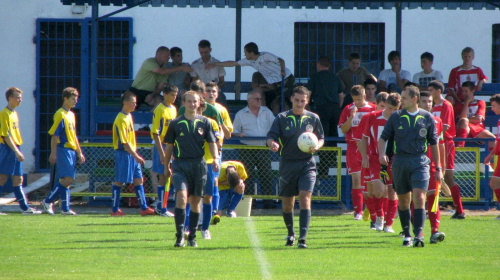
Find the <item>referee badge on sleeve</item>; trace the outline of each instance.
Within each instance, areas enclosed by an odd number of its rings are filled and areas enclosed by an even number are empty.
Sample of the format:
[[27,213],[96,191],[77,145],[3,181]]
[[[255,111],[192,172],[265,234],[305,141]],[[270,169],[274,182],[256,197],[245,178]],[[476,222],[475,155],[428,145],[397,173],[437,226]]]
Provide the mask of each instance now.
[[313,130],[313,126],[310,124],[309,123],[306,127],[306,131],[308,132],[312,132]]
[[198,133],[201,135],[203,135],[204,131],[205,130],[201,127],[198,128]]
[[425,128],[421,128],[419,131],[419,135],[422,137],[425,137],[427,133],[427,130]]

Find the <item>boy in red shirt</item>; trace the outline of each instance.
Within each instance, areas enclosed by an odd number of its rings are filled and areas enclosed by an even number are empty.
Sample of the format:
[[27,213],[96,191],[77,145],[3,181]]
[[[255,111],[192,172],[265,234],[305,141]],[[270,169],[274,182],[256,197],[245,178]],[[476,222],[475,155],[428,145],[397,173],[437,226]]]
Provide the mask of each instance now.
[[[495,144],[495,149],[491,150],[490,154],[485,158],[484,163],[489,164],[493,158],[494,155],[496,154],[498,157],[494,172],[490,180],[490,186],[496,196],[497,199],[500,203],[500,118],[497,124],[497,132]],[[500,115],[500,94],[496,94],[490,98],[491,108],[496,115]],[[495,219],[500,221],[500,215]]]

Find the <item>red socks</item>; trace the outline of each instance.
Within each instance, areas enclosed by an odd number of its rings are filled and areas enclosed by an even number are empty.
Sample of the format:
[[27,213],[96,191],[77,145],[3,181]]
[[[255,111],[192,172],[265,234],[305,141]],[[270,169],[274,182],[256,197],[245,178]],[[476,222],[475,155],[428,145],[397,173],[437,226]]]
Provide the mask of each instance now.
[[428,195],[427,198],[427,209],[430,223],[431,227],[431,234],[438,232],[440,221],[440,211],[439,207],[438,207],[436,212],[431,212],[436,196],[434,195]]
[[363,200],[362,189],[352,189],[351,192],[352,199],[352,203],[354,210],[355,213],[359,213],[361,214],[363,210]]
[[376,213],[374,203],[374,197],[367,197],[365,201],[365,204],[368,210],[369,210],[370,216],[372,222],[375,222],[376,218]]
[[[467,138],[468,132],[469,131],[465,128],[459,128],[458,130],[457,128],[456,137],[459,138]],[[458,141],[456,142],[455,143],[455,147],[464,147],[464,141]]]
[[387,211],[387,215],[385,215],[385,218],[386,226],[392,226],[398,209],[398,201],[397,199],[395,200],[388,200],[387,206],[388,204]]
[[382,207],[383,199],[384,199],[383,197],[379,198],[374,197],[373,199],[374,209],[376,211],[377,217],[384,217],[384,212]]
[[456,212],[461,215],[462,214],[464,213],[462,204],[460,191],[458,186],[457,184],[450,188],[454,205],[455,207]]

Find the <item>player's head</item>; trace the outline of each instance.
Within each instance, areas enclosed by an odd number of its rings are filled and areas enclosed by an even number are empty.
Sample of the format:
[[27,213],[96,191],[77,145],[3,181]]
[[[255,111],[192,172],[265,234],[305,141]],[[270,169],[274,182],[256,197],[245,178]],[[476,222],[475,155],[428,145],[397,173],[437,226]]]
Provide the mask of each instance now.
[[121,101],[124,111],[129,112],[135,111],[134,110],[136,106],[136,94],[130,91],[127,91],[123,93],[121,97]]
[[247,94],[247,99],[248,107],[252,109],[255,109],[260,107],[263,103],[263,93],[261,89],[259,88],[255,88]]
[[182,97],[182,102],[186,110],[186,112],[195,113],[197,112],[197,109],[200,105],[201,96],[195,91],[190,90],[190,91],[185,92]]
[[322,57],[319,57],[316,63],[317,68],[325,69],[329,69],[331,65],[331,61],[329,57],[325,56],[320,56]]
[[164,101],[166,104],[170,104],[174,103],[178,93],[178,88],[174,85],[170,84],[166,84],[163,89],[163,95]]
[[424,52],[421,56],[421,68],[424,70],[428,70],[432,69],[433,59],[434,57],[432,53],[428,52]]
[[12,87],[8,88],[5,94],[7,100],[9,104],[9,106],[15,106],[15,107],[19,106],[22,101],[22,95],[23,93],[21,89],[15,87]]
[[241,180],[241,178],[239,174],[236,169],[232,166],[229,166],[226,170],[226,174],[228,183],[231,189],[239,185]]
[[432,97],[430,92],[428,91],[421,91],[420,94],[419,104],[419,108],[423,109],[429,112],[432,110]]
[[204,96],[205,100],[211,104],[213,104],[215,103],[217,98],[218,98],[218,93],[219,89],[217,84],[214,82],[210,82],[206,84],[206,91]]
[[491,106],[491,110],[497,115],[500,115],[500,94],[494,94],[490,99]]
[[63,105],[70,107],[68,108],[70,109],[76,106],[76,104],[78,101],[79,94],[76,88],[70,87],[68,87],[64,89],[62,93],[63,101]]
[[244,47],[244,54],[246,58],[247,59],[252,60],[256,59],[257,56],[261,54],[260,53],[257,44],[253,42],[249,42],[251,43],[247,43]]
[[380,110],[385,109],[387,100],[387,97],[390,95],[386,92],[381,92],[377,95],[376,100],[377,110]]
[[170,49],[164,46],[160,46],[157,50],[156,53],[156,57],[155,55],[156,60],[162,64],[167,64],[170,58]]
[[374,80],[370,78],[369,78],[365,80],[364,85],[366,97],[368,99],[372,99],[374,95],[375,96],[377,89],[377,82]]
[[212,52],[211,44],[208,40],[204,39],[198,43],[198,48],[200,55],[201,58],[205,61],[210,59],[211,57],[211,50]]
[[206,104],[206,100],[201,99],[200,98],[199,105],[196,111],[198,113],[196,114],[202,115],[205,110],[207,106]]
[[389,93],[387,97],[385,110],[389,113],[392,114],[392,112],[396,111],[400,108],[401,102],[401,95],[398,93]]
[[305,87],[303,86],[298,86],[293,89],[290,99],[292,103],[293,109],[296,109],[303,110],[307,104],[308,104],[311,92]]
[[474,58],[474,49],[470,47],[467,47],[462,50],[461,54],[463,62],[463,64],[472,64],[472,62]]
[[206,87],[204,83],[200,80],[196,80],[192,82],[191,82],[190,86],[190,90],[195,91],[202,96],[203,96],[206,91]]
[[391,51],[388,55],[388,60],[391,65],[391,66],[400,65],[401,61],[401,56],[400,52],[393,50],[395,51]]
[[417,87],[417,84],[409,81],[405,83],[403,87],[404,90],[406,87],[413,86]]
[[170,50],[170,55],[173,63],[177,65],[181,64],[183,59],[182,50],[181,48],[177,47],[172,47]]
[[462,91],[464,91],[464,89],[468,89],[468,90],[470,93],[474,93],[475,90],[475,86],[474,82],[470,81],[466,81],[464,82],[463,82],[461,86],[462,86]]
[[441,81],[437,80],[433,80],[429,83],[428,88],[428,90],[434,95],[433,91],[434,92],[438,92],[440,94],[442,94],[444,91],[444,85]]
[[357,53],[351,53],[349,56],[349,69],[354,72],[355,71],[357,71],[360,67],[361,62],[361,58],[359,54]]
[[350,92],[355,106],[360,107],[365,105],[366,96],[364,87],[360,85],[356,85],[352,87]]
[[409,109],[418,106],[418,105],[420,94],[418,87],[414,86],[409,86],[404,88],[402,93],[401,96],[402,105],[403,109]]

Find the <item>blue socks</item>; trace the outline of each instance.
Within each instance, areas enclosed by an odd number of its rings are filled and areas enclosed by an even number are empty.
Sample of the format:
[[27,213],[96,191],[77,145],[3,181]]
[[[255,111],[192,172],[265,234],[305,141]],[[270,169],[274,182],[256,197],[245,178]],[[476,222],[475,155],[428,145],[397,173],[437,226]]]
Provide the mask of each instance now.
[[19,204],[21,209],[24,211],[28,210],[29,208],[28,203],[27,205],[27,200],[24,193],[22,186],[17,186],[13,187],[15,195],[16,198]]
[[208,204],[203,203],[202,206],[203,210],[202,208],[203,213],[202,230],[208,230],[211,221],[213,208],[212,203]]
[[283,211],[283,218],[288,231],[288,236],[295,236],[294,226],[294,222],[293,220],[294,214],[293,209],[291,213],[284,213]]
[[214,213],[216,213],[219,208],[219,202],[220,198],[219,194],[219,190],[218,186],[215,186],[214,189],[212,199],[212,208]]
[[243,194],[239,194],[233,191],[230,203],[229,208],[230,211],[234,211],[236,208],[238,204],[241,200],[243,196]]
[[157,188],[158,199],[158,203],[156,206],[157,209],[161,209],[161,213],[165,213],[166,211],[167,210],[163,208],[163,204],[165,195],[166,187],[164,186],[160,186],[160,184]]
[[60,187],[61,205],[62,211],[66,212],[70,210],[70,189],[62,186]]
[[413,224],[413,230],[415,238],[417,238],[422,237],[422,233],[426,217],[424,209],[414,209]]
[[119,187],[115,185],[113,185],[112,188],[112,212],[117,212],[119,209],[120,203],[120,199],[121,187]]
[[301,209],[300,212],[299,222],[300,230],[300,234],[299,239],[301,239],[305,240],[307,235],[311,217],[311,210],[309,209]]
[[145,210],[148,208],[145,196],[144,188],[143,185],[138,185],[140,186],[134,186],[134,189],[137,197],[139,201],[141,210]]
[[189,218],[191,210],[190,205],[190,203],[187,203],[185,210],[186,209],[185,219],[184,224],[186,228],[186,231],[189,231],[188,224],[189,226]]
[[405,237],[411,237],[410,228],[411,217],[411,213],[410,209],[405,210],[401,210],[398,208],[399,215],[400,219],[401,226]]
[[46,196],[45,202],[48,203],[53,203],[57,198],[60,193],[62,194],[62,188],[64,188],[58,181],[56,184],[47,197]]

